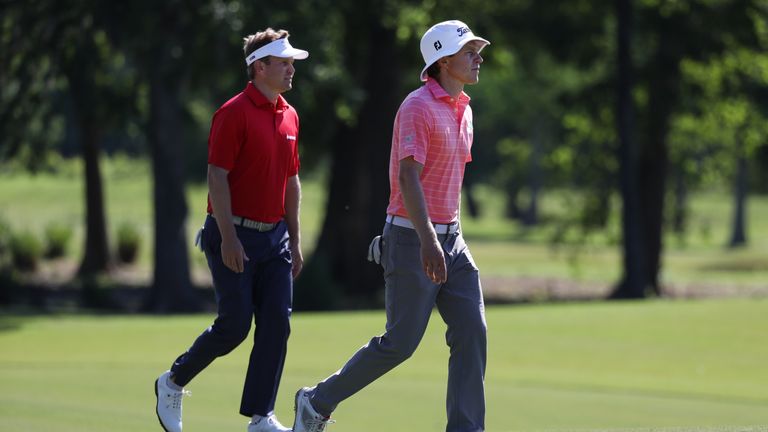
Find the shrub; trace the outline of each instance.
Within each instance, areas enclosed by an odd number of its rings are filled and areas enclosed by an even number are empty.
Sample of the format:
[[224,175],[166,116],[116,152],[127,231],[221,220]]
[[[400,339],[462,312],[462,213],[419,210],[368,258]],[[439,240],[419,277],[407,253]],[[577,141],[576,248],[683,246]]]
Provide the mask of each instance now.
[[117,255],[120,262],[129,264],[134,262],[136,260],[141,240],[140,235],[136,227],[132,224],[126,222],[120,225],[117,231]]
[[46,227],[45,233],[46,243],[46,247],[45,256],[48,258],[58,258],[64,256],[67,250],[69,242],[72,236],[72,229],[66,225],[58,223],[52,223]]
[[4,218],[0,217],[0,305],[4,305],[11,304],[15,299],[19,291],[17,281],[11,266],[10,257],[11,230],[10,226]]
[[20,233],[11,235],[10,246],[12,261],[14,267],[20,271],[32,271],[36,270],[41,257],[42,257],[43,247],[40,241],[31,232],[25,231]]
[[12,233],[10,225],[4,218],[0,218],[0,268],[5,264],[7,256],[10,250],[10,245]]

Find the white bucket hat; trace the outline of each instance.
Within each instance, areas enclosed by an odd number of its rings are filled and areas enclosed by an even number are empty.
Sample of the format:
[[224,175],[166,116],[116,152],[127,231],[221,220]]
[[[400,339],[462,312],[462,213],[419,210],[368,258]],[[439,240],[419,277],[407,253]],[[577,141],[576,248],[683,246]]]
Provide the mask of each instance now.
[[293,58],[297,60],[305,59],[310,55],[307,51],[293,48],[288,41],[288,38],[282,38],[273,41],[259,48],[247,56],[245,60],[247,66],[250,66],[255,61],[268,56],[273,56],[283,58]]
[[491,43],[485,39],[475,36],[466,24],[457,20],[450,20],[436,24],[426,31],[421,40],[420,45],[421,52],[425,63],[420,75],[421,81],[427,81],[427,77],[426,73],[427,69],[439,59],[443,57],[455,54],[467,43],[471,41],[480,41],[484,43],[483,47]]

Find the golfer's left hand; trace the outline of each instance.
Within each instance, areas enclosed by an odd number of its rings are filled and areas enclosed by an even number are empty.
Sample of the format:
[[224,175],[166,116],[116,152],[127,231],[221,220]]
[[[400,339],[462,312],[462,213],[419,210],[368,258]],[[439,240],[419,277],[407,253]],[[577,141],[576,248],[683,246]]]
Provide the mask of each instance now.
[[291,241],[290,245],[292,261],[292,275],[294,279],[298,277],[303,268],[303,256],[301,250],[300,244],[296,244]]

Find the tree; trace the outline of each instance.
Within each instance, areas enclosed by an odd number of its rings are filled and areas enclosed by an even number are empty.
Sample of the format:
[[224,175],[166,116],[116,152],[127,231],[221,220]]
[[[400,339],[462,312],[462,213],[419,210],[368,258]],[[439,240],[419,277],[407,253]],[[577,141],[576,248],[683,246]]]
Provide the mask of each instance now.
[[733,194],[733,213],[730,236],[727,242],[728,247],[737,247],[745,245],[748,239],[746,217],[746,209],[749,186],[748,177],[749,161],[755,159],[768,134],[765,110],[762,106],[760,89],[768,87],[768,75],[760,65],[768,65],[768,58],[762,50],[743,47],[734,47],[704,61],[685,60],[681,67],[685,81],[684,91],[686,95],[695,94],[696,98],[687,96],[686,111],[674,117],[671,139],[677,150],[675,154],[676,165],[686,167],[686,178],[691,183],[709,185],[731,183]]
[[6,158],[18,155],[26,148],[30,156],[26,163],[34,170],[46,162],[43,156],[56,137],[51,130],[39,126],[35,120],[39,119],[47,123],[59,108],[54,105],[55,100],[70,100],[76,127],[82,144],[82,155],[85,167],[86,232],[84,254],[79,270],[80,276],[87,276],[108,270],[110,262],[101,175],[99,166],[100,148],[105,129],[118,129],[123,123],[124,114],[131,109],[130,97],[132,86],[130,78],[120,73],[119,55],[115,54],[95,20],[91,2],[75,2],[36,1],[29,5],[14,4],[7,7],[4,17],[4,44],[8,46],[10,69],[8,79],[13,83],[3,87],[4,91],[15,89],[4,97],[4,107],[0,119],[6,131],[14,131],[5,136],[8,142]]
[[618,49],[617,92],[617,127],[619,139],[620,189],[623,202],[622,210],[623,262],[624,274],[616,293],[624,297],[643,297],[647,283],[645,267],[645,239],[640,233],[643,224],[639,207],[638,158],[638,151],[634,137],[634,104],[632,99],[633,81],[632,53],[631,46],[633,23],[632,18],[633,4],[632,0],[616,0]]
[[[148,140],[152,162],[154,223],[155,228],[153,281],[144,303],[144,309],[155,312],[178,312],[199,310],[200,302],[192,289],[187,251],[186,225],[188,210],[185,197],[185,114],[182,95],[188,86],[197,52],[209,52],[209,46],[201,47],[195,44],[201,40],[196,37],[198,31],[205,36],[207,28],[203,18],[205,2],[164,2],[159,6],[150,1],[138,1],[120,5],[117,10],[102,10],[101,15],[115,44],[128,53],[137,65],[148,90]],[[123,37],[138,30],[143,37],[134,39]]]
[[97,87],[100,63],[104,63],[106,59],[101,56],[109,56],[110,47],[102,45],[106,42],[100,37],[101,46],[97,46],[96,38],[103,35],[93,24],[93,19],[88,12],[80,16],[81,22],[76,22],[66,31],[68,44],[61,48],[66,53],[63,57],[62,68],[69,85],[71,99],[75,108],[74,112],[83,145],[82,152],[85,168],[86,219],[85,224],[86,232],[84,254],[79,270],[79,275],[90,275],[109,269],[111,261],[107,238],[107,225],[104,208],[104,196],[100,166],[100,143],[104,135],[104,128],[109,126],[112,113],[104,95],[112,89],[107,85]]
[[[347,84],[354,89],[356,110],[351,118],[337,120],[335,132],[331,141],[331,174],[325,218],[317,247],[301,283],[297,288],[297,307],[314,309],[344,306],[369,306],[377,304],[376,295],[383,286],[380,269],[364,262],[368,243],[383,227],[388,193],[388,169],[392,122],[401,98],[400,46],[395,29],[383,19],[397,2],[381,2],[361,10],[355,2],[346,2],[339,5],[338,14],[344,15],[357,11],[355,20],[344,20],[344,25],[335,29],[343,39],[341,47],[342,62],[350,80]],[[327,287],[323,291],[317,288],[323,284]],[[413,73],[415,83],[417,72]]]
[[[672,116],[680,107],[681,74],[680,65],[684,58],[700,59],[726,51],[732,40],[745,45],[754,45],[756,41],[750,15],[756,4],[748,0],[734,0],[723,2],[697,1],[681,3],[666,3],[655,0],[644,0],[638,5],[639,27],[638,34],[653,42],[644,46],[639,56],[645,59],[638,69],[642,78],[640,89],[644,92],[647,102],[642,108],[638,138],[641,142],[639,157],[638,183],[644,186],[640,189],[639,202],[641,229],[640,235],[645,241],[645,276],[649,289],[658,294],[661,292],[660,273],[663,250],[663,220],[669,159],[668,140]],[[637,297],[642,293],[630,291],[630,286],[619,284],[613,292],[612,297]],[[721,29],[721,32],[712,32],[713,28]]]

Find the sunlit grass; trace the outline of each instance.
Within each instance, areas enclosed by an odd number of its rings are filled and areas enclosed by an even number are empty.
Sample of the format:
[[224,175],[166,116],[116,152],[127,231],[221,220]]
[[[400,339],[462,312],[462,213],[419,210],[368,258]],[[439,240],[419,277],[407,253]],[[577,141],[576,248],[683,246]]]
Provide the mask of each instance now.
[[[768,368],[764,329],[768,328],[768,300],[730,300],[552,304],[532,306],[490,306],[487,311],[489,346],[486,388],[488,432],[604,430],[670,431],[751,431],[746,426],[768,425]],[[120,316],[20,316],[0,313],[0,429],[6,432],[22,432],[51,428],[67,432],[159,430],[154,415],[152,383],[214,318],[208,315],[174,317]],[[338,407],[332,431],[440,431],[445,429],[444,403],[448,356],[442,319],[435,313],[420,347],[413,357]],[[339,368],[361,345],[384,330],[384,312],[294,314],[288,357],[275,412],[286,424],[291,422],[293,393],[300,387],[314,384]],[[216,361],[190,384],[193,396],[184,400],[185,431],[244,430],[246,419],[237,414],[250,342],[245,343],[229,355]]]
[[[574,217],[578,212],[579,192],[562,190],[546,191],[541,195],[539,211],[543,224],[528,228],[503,217],[504,195],[489,186],[478,185],[476,193],[483,215],[478,219],[471,219],[465,207],[462,214],[463,230],[483,276],[492,277],[512,277],[559,278],[608,284],[616,283],[621,274],[620,229],[618,223],[619,199],[612,199],[612,216],[606,229],[583,236],[575,226],[562,232],[563,220]],[[768,242],[763,241],[768,235],[768,197],[751,196],[747,205],[749,246],[732,251],[725,248],[730,232],[731,198],[723,193],[707,191],[691,194],[689,226],[684,237],[667,234],[665,240],[662,282],[670,284],[723,284],[731,286],[765,286],[768,279]],[[16,229],[30,230],[41,237],[46,226],[53,222],[65,223],[73,228],[74,234],[68,255],[72,260],[82,255],[84,224],[83,184],[79,161],[65,162],[64,174],[42,174],[34,176],[24,173],[0,174],[0,215]],[[151,175],[146,161],[119,159],[105,159],[103,165],[107,220],[113,247],[116,227],[125,222],[135,225],[143,237],[139,257],[133,269],[148,278],[151,273],[153,222]],[[322,223],[326,197],[325,174],[303,174],[302,232],[306,258],[310,258]],[[205,260],[192,246],[192,239],[205,217],[207,190],[205,184],[197,183],[187,187],[189,257],[198,274],[207,274]],[[559,231],[562,242],[552,241]]]

